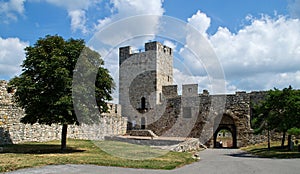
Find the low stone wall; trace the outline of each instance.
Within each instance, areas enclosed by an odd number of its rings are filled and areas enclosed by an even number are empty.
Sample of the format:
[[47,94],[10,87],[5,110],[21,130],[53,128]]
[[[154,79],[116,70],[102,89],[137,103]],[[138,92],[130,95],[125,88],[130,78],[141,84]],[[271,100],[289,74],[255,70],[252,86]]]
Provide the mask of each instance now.
[[[260,134],[255,134],[251,132],[250,134],[249,132],[249,138],[246,139],[247,143],[245,144],[249,145],[253,145],[263,143],[268,141],[268,138],[267,131],[264,131]],[[271,131],[270,134],[270,140],[273,141],[281,141],[282,137],[282,133],[277,132],[273,131]]]
[[[0,111],[1,116],[3,121],[1,122],[0,129],[0,144],[8,144],[15,143],[15,144],[23,142],[34,141],[40,142],[61,139],[61,125],[55,124],[50,125],[32,124],[34,125],[20,123],[20,119],[23,115],[21,110],[16,109],[6,110],[9,112]],[[104,136],[118,135],[122,135],[126,133],[127,118],[117,117],[101,116],[99,124],[88,125],[84,124],[79,126],[73,125],[68,125],[68,131],[67,138],[81,139],[100,140],[104,139]]]
[[161,139],[147,139],[144,137],[134,138],[130,137],[130,138],[114,136],[107,136],[106,135],[105,140],[114,141],[118,141],[125,142],[133,144],[143,145],[150,146],[170,146],[178,144],[184,142],[184,140],[179,140]]
[[[32,124],[34,125],[20,123],[20,119],[24,116],[24,111],[18,107],[12,102],[12,98],[13,94],[7,89],[7,81],[0,81],[0,145],[7,144],[34,141],[40,142],[61,139],[61,125],[55,124],[50,125],[52,126],[37,124]],[[127,118],[122,117],[114,112],[113,114],[106,114],[99,117],[100,121],[99,124],[87,125],[83,124],[79,126],[73,125],[69,125],[68,130],[68,138],[80,139],[101,140],[106,136],[118,135],[122,135],[126,133],[127,125]]]

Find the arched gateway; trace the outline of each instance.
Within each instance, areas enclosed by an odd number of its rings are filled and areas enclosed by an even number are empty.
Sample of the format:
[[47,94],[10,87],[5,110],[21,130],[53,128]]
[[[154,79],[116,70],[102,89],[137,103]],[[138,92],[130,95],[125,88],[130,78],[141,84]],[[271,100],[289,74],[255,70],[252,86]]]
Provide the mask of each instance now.
[[[228,143],[231,144],[226,147],[236,148],[237,146],[237,136],[236,127],[235,123],[233,119],[230,115],[224,114],[223,115],[220,124],[215,129],[213,138],[214,140],[214,148],[219,147],[225,147],[221,145],[223,144],[219,142],[218,143],[217,139],[219,135],[221,130],[225,130],[231,133],[231,137],[230,140],[232,141]],[[225,137],[226,136],[224,132],[224,135],[221,135]]]

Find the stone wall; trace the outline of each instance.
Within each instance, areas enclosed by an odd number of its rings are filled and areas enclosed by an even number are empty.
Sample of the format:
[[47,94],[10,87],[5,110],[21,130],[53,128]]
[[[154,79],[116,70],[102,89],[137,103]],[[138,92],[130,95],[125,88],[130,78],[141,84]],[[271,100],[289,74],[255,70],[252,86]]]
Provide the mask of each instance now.
[[[177,85],[167,86],[163,86],[163,95],[166,99],[166,103],[164,113],[157,116],[160,119],[147,125],[147,129],[151,130],[159,136],[188,137],[200,138],[201,142],[210,147],[214,146],[218,131],[224,128],[229,130],[234,135],[235,147],[242,147],[251,144],[255,144],[267,141],[267,135],[265,132],[259,135],[255,135],[251,127],[251,111],[254,104],[252,103],[257,103],[265,97],[266,92],[253,92],[249,93],[243,92],[236,92],[235,94],[225,95],[210,95],[206,89],[202,94],[197,94],[198,88],[197,84],[191,84],[189,85],[183,85],[182,95],[176,95],[177,91]],[[279,140],[282,136],[274,131],[271,135],[273,140]],[[145,114],[146,119],[151,119],[149,115]]]
[[[0,81],[0,144],[7,144],[24,142],[33,141],[46,141],[60,139],[61,135],[61,125],[55,124],[50,125],[52,126],[37,124],[32,124],[34,125],[20,123],[20,118],[24,117],[24,111],[20,108],[15,105],[12,101],[13,92],[8,89],[6,81]],[[127,125],[127,119],[120,116],[121,110],[120,105],[109,104],[109,113],[102,114],[99,118],[101,123],[92,125],[87,125],[83,124],[79,126],[69,125],[68,132],[68,138],[83,139],[88,139],[95,140],[104,139],[104,136],[119,135],[125,134]]]
[[120,67],[119,86],[119,99],[120,103],[124,108],[121,115],[127,117],[129,121],[128,128],[143,129],[150,129],[159,136],[188,137],[200,138],[201,143],[205,143],[209,146],[215,146],[216,142],[216,135],[220,129],[228,129],[234,136],[233,145],[239,147],[257,142],[266,141],[266,135],[254,135],[251,126],[252,107],[265,97],[266,92],[253,92],[249,93],[243,92],[238,92],[228,95],[210,95],[208,91],[204,90],[202,94],[198,94],[198,85],[194,84],[182,85],[182,95],[178,95],[177,90],[177,86],[172,84],[173,80],[173,56],[172,49],[157,42],[150,42],[145,44],[145,52],[133,53],[130,47],[124,47],[119,49],[119,63]]

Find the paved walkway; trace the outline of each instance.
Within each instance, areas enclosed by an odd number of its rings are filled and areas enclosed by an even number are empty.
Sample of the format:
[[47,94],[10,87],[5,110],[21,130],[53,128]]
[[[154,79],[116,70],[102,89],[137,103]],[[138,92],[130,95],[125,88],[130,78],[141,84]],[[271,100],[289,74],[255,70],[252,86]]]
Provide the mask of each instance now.
[[94,173],[113,174],[117,173],[126,174],[140,174],[138,173],[149,174],[155,173],[162,174],[174,173],[177,174],[199,174],[203,173],[208,174],[251,174],[255,173],[260,174],[300,174],[300,159],[268,159],[258,158],[245,153],[243,151],[236,149],[208,149],[200,153],[201,159],[200,161],[174,170],[168,171],[157,170],[135,169],[125,168],[111,167],[107,167],[91,165],[56,165],[46,166],[41,168],[29,169],[23,169],[9,173],[14,174],[24,174],[22,173],[35,174],[39,173],[48,174],[58,174],[66,173],[72,174],[83,173],[87,174]]

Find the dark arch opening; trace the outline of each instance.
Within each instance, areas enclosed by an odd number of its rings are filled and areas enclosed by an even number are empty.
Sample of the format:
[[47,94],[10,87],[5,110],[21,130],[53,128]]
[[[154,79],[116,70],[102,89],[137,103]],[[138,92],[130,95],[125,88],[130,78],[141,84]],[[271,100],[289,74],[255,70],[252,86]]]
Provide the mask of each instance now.
[[127,125],[127,130],[132,130],[133,129],[133,125],[131,120],[132,119],[128,118]]
[[146,122],[145,117],[142,117],[141,120],[141,129],[145,129],[146,127]]
[[146,101],[145,97],[142,97],[141,100],[141,109],[146,109]]
[[[237,138],[236,127],[233,119],[231,116],[224,114],[220,123],[216,129],[215,128],[213,139],[214,137],[214,148],[236,148],[237,146]],[[226,132],[230,132],[231,136],[230,140],[226,141],[227,145],[226,146],[229,144],[230,145],[229,147],[225,147],[223,144],[221,147],[220,142],[220,138],[219,133],[223,131],[222,130]],[[225,137],[224,140],[226,139]]]

